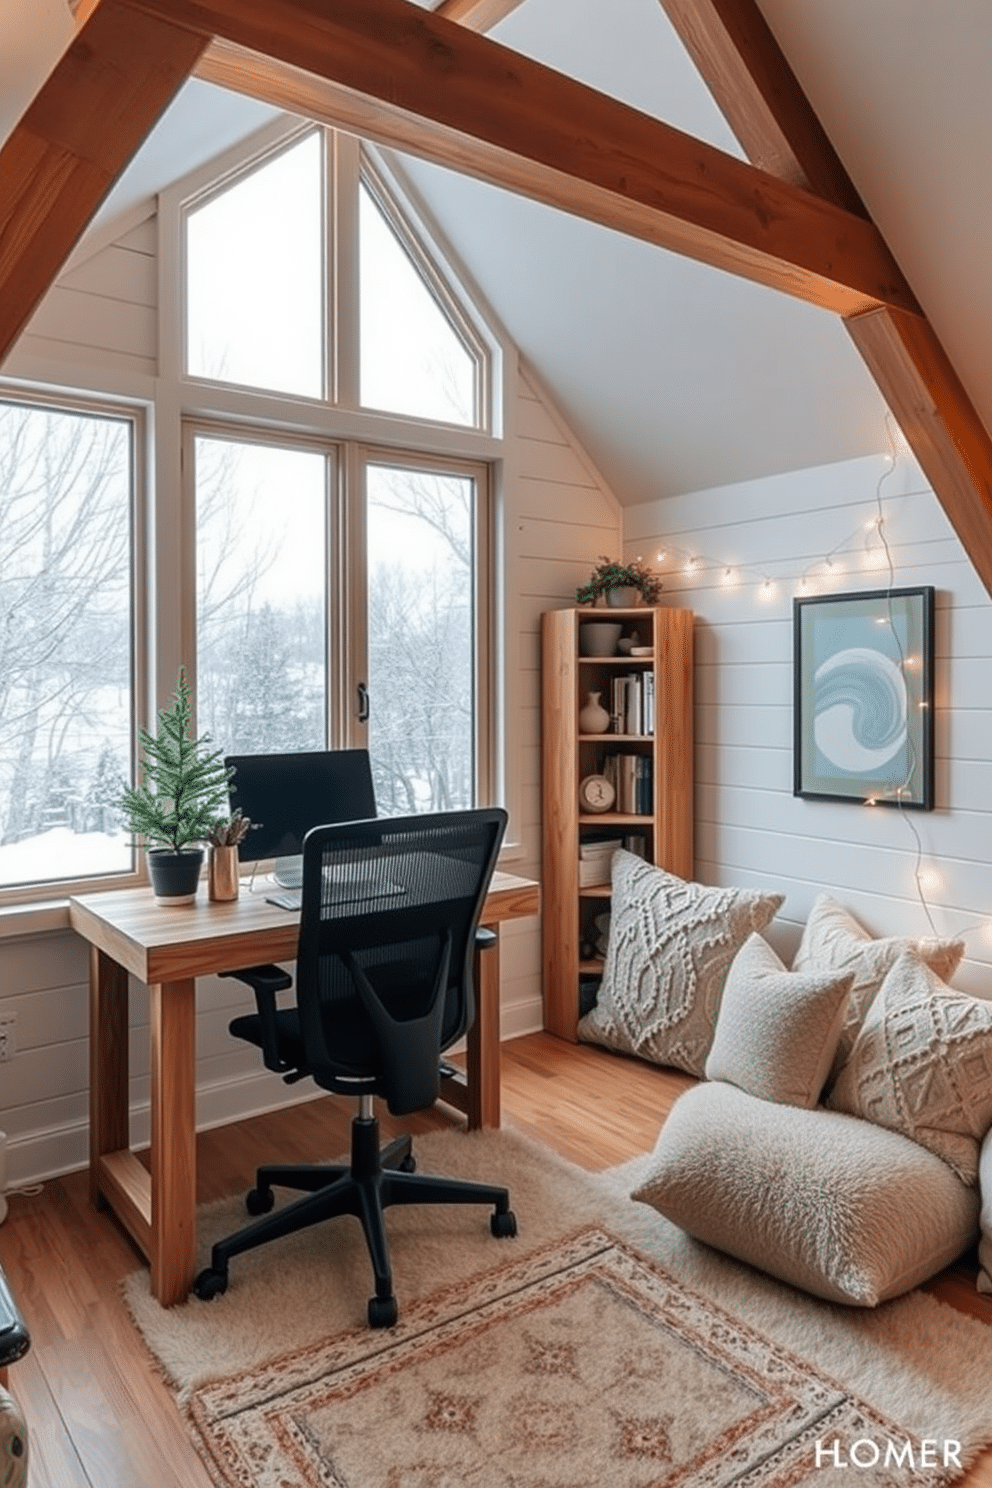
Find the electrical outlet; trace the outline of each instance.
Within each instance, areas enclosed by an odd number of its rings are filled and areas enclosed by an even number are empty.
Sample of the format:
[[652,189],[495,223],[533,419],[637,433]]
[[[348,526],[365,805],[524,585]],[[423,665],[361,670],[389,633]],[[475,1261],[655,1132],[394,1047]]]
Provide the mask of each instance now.
[[17,1017],[16,1013],[11,1012],[7,1013],[0,1013],[0,1062],[9,1062],[15,1057],[17,1050],[17,1041],[16,1037]]

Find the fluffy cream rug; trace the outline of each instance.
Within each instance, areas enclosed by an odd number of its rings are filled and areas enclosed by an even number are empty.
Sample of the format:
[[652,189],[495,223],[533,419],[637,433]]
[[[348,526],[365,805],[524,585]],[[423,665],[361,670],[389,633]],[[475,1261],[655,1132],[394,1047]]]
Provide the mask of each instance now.
[[[421,1169],[507,1182],[520,1228],[517,1240],[495,1241],[481,1209],[391,1210],[388,1221],[401,1323],[389,1332],[370,1332],[363,1323],[371,1277],[358,1225],[341,1220],[234,1260],[226,1296],[165,1311],[149,1297],[147,1272],[129,1278],[125,1288],[135,1320],[184,1406],[199,1449],[218,1484],[277,1488],[491,1488],[568,1488],[607,1481],[618,1488],[731,1484],[773,1488],[809,1482],[931,1485],[951,1482],[992,1435],[991,1331],[920,1292],[866,1313],[817,1301],[712,1253],[627,1196],[637,1177],[637,1164],[593,1177],[509,1132],[432,1134],[415,1143]],[[199,1227],[204,1260],[213,1238],[244,1223],[242,1202],[234,1200],[202,1210]]]

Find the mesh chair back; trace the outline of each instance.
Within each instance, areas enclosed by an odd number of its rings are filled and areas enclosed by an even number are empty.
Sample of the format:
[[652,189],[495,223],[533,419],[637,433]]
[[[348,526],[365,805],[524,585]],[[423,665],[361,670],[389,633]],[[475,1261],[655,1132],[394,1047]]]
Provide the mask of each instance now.
[[396,1115],[425,1107],[438,1097],[438,1055],[467,1030],[475,1014],[473,971],[475,933],[505,829],[506,813],[498,807],[472,811],[338,824],[313,828],[304,839],[302,908],[297,966],[297,1003],[308,1068],[318,1083],[330,1089],[368,1088],[369,1078]]

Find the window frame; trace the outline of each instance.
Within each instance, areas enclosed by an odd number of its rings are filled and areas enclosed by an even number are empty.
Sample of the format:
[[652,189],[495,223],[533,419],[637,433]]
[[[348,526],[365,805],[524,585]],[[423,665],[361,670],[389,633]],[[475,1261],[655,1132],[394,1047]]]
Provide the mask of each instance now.
[[[475,608],[473,646],[474,714],[474,790],[476,805],[488,804],[496,800],[495,745],[495,671],[492,640],[495,634],[494,591],[492,561],[495,545],[493,539],[493,471],[490,462],[434,455],[428,452],[358,444],[353,448],[346,502],[350,530],[360,536],[347,567],[348,601],[346,608],[346,640],[351,699],[356,699],[359,682],[368,682],[368,633],[367,550],[365,519],[367,490],[365,473],[369,465],[391,466],[400,469],[421,468],[432,474],[450,474],[473,480],[475,487],[475,509],[473,525],[473,595]],[[368,727],[358,721],[355,707],[346,743],[360,748],[368,745]]]
[[[148,488],[149,422],[147,406],[137,401],[108,395],[26,385],[5,379],[0,380],[0,402],[57,413],[66,413],[127,423],[130,431],[129,558],[129,593],[128,604],[130,717],[129,762],[132,782],[138,779],[140,760],[140,730],[147,726],[149,616],[148,611]],[[74,877],[58,877],[0,887],[0,909],[65,899],[75,895],[136,887],[148,881],[142,853],[133,846],[131,870]]]
[[[436,265],[426,245],[411,205],[401,206],[397,189],[391,184],[383,165],[377,162],[367,148],[360,150],[357,186],[367,190],[428,290],[475,366],[474,420],[466,424],[445,420],[428,420],[415,415],[404,414],[360,403],[361,347],[356,349],[358,406],[371,413],[384,413],[422,425],[443,424],[462,430],[486,434],[492,432],[494,421],[493,373],[491,348]],[[360,305],[360,280],[356,277],[354,289],[356,304]],[[355,208],[358,212],[358,194],[356,190]]]
[[[335,385],[333,348],[335,343],[336,312],[332,255],[334,205],[336,194],[334,167],[335,155],[327,128],[316,123],[306,123],[287,130],[284,125],[273,140],[250,157],[229,165],[220,175],[212,172],[203,187],[182,196],[178,209],[177,272],[174,277],[178,293],[178,315],[176,326],[178,360],[177,375],[181,382],[209,387],[236,389],[246,393],[307,403],[334,402]],[[189,368],[189,282],[187,225],[191,216],[224,195],[239,183],[297,147],[308,137],[317,137],[320,143],[322,200],[321,205],[321,254],[322,270],[321,293],[321,393],[315,396],[194,373]]]

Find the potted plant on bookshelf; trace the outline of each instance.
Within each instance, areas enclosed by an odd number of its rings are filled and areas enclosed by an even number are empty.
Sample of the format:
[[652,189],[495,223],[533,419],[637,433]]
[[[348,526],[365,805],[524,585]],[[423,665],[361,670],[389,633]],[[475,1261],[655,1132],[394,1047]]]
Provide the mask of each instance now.
[[222,752],[210,749],[210,735],[190,736],[191,708],[185,671],[181,668],[171,706],[159,712],[156,735],[142,728],[142,784],[123,790],[118,805],[126,828],[145,842],[149,871],[156,902],[172,905],[194,902],[204,855],[204,845],[228,804],[227,785],[233,771],[223,764]]
[[636,604],[639,598],[646,605],[656,604],[662,591],[662,582],[659,576],[639,558],[627,564],[603,556],[593,571],[588,583],[577,588],[576,597],[579,605],[594,605],[602,595],[609,607],[628,607]]

